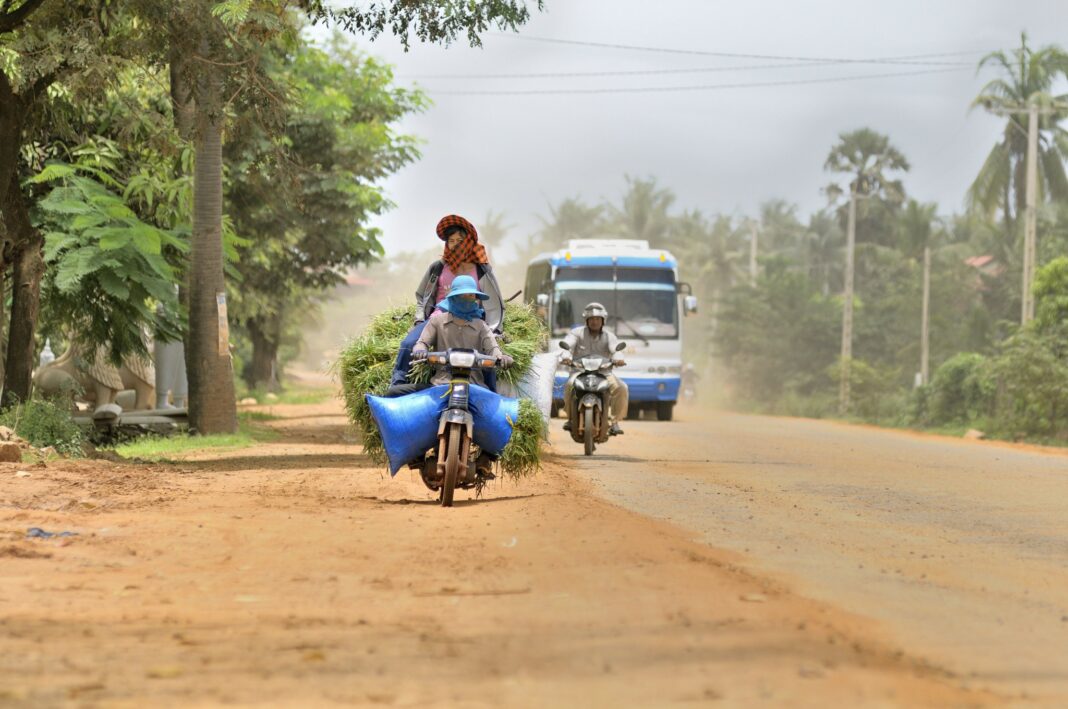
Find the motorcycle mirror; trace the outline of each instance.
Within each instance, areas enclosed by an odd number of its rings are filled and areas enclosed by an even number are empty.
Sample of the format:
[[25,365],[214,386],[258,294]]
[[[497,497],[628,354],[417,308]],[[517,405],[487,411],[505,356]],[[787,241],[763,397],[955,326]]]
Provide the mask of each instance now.
[[559,342],[559,346],[563,349],[566,350],[570,350],[570,346],[567,342],[563,340]]
[[624,342],[619,342],[616,347],[614,351],[621,351],[627,348],[627,343]]

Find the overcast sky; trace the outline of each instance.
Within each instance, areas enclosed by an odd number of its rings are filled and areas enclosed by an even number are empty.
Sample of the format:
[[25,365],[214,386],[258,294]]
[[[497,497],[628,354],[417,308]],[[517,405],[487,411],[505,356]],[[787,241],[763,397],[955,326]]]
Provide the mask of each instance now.
[[[677,207],[743,216],[771,197],[797,203],[803,216],[824,205],[820,189],[832,179],[821,167],[838,133],[866,126],[887,134],[913,165],[904,183],[910,197],[938,202],[943,213],[961,209],[965,191],[1004,123],[968,105],[992,73],[976,75],[975,64],[985,51],[1018,47],[1020,30],[1026,30],[1034,46],[1066,42],[1068,4],[1059,0],[838,0],[546,0],[546,7],[514,36],[488,33],[481,48],[469,48],[464,40],[447,48],[414,44],[407,54],[391,36],[360,47],[394,65],[399,84],[424,88],[434,103],[425,113],[406,119],[399,128],[423,139],[423,157],[384,183],[397,208],[379,220],[388,254],[434,245],[433,227],[443,214],[460,213],[479,225],[489,209],[505,212],[515,239],[536,230],[547,205],[575,195],[591,202],[618,201],[625,188],[624,175],[655,178],[678,195]],[[456,95],[445,92],[633,89],[806,81],[935,70],[945,72],[834,82],[650,92],[501,95]],[[943,64],[849,63],[783,68],[721,70],[726,67],[798,63],[798,58],[881,59],[944,54],[921,61]],[[443,78],[472,75],[685,70],[715,70],[609,76],[529,78]],[[545,39],[768,57],[725,57],[554,43]]]

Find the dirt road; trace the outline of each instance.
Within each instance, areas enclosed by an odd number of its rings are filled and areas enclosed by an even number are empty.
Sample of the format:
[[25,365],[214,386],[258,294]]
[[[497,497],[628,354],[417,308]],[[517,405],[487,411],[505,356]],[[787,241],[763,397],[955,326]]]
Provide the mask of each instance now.
[[[761,574],[772,573],[799,592],[876,620],[911,654],[956,673],[969,686],[990,688],[1015,697],[1034,697],[1045,703],[1068,706],[1068,451],[962,440],[813,421],[684,410],[672,425],[629,421],[626,436],[613,440],[589,460],[571,453],[568,463],[606,497],[633,510],[682,525],[710,545],[743,553],[745,568]],[[575,445],[554,431],[557,445],[573,452]]]
[[[978,689],[971,678],[920,659],[894,624],[842,609],[849,604],[809,599],[821,590],[808,577],[780,574],[773,554],[727,552],[694,537],[695,520],[657,521],[604,501],[598,491],[611,453],[578,464],[562,446],[536,479],[492,486],[483,500],[441,510],[418,481],[403,471],[396,480],[368,467],[335,404],[312,407],[275,407],[281,439],[253,450],[206,453],[176,464],[50,463],[46,467],[0,464],[0,704],[20,706],[270,705],[643,706],[695,703],[722,706],[989,706],[1020,702],[1019,693]],[[706,504],[724,524],[698,532],[721,547],[740,546],[744,515],[730,518],[710,493]],[[664,481],[701,472],[693,446],[673,449],[675,473],[655,462]],[[662,435],[649,424],[634,426],[614,452],[630,457],[643,435]],[[29,527],[78,532],[76,537],[26,539]],[[870,534],[890,534],[877,509],[871,509]],[[766,442],[746,459],[784,454]],[[807,526],[811,537],[830,520],[815,520]],[[847,524],[845,540],[865,536]],[[628,476],[642,464],[626,459]],[[795,494],[772,488],[775,499]],[[841,479],[820,484],[855,485]]]

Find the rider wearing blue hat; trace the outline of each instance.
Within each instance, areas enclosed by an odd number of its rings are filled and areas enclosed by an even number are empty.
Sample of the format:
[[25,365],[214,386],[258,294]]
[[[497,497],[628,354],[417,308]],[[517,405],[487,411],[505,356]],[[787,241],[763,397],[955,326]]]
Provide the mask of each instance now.
[[[453,281],[447,296],[436,305],[437,311],[429,318],[412,351],[412,359],[417,360],[424,359],[429,351],[447,350],[453,348],[465,348],[497,356],[499,367],[506,368],[512,365],[513,359],[502,352],[492,330],[483,318],[483,302],[491,297],[479,290],[476,281],[470,276],[457,276]],[[449,375],[445,367],[438,367],[429,384],[395,384],[387,391],[386,396],[397,396],[417,391],[432,385],[449,383]],[[474,370],[471,375],[472,383],[485,386],[482,370]]]

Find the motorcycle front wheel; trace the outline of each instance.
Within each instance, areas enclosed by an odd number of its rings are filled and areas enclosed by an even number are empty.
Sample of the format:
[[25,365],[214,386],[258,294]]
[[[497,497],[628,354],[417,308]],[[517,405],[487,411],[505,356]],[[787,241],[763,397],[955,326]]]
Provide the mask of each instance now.
[[445,507],[452,507],[455,487],[461,465],[462,439],[461,425],[450,425],[448,430],[445,457],[445,473],[441,493],[441,505]]
[[584,410],[584,447],[585,455],[591,456],[595,449],[595,445],[594,441],[595,437],[594,409],[591,407]]

